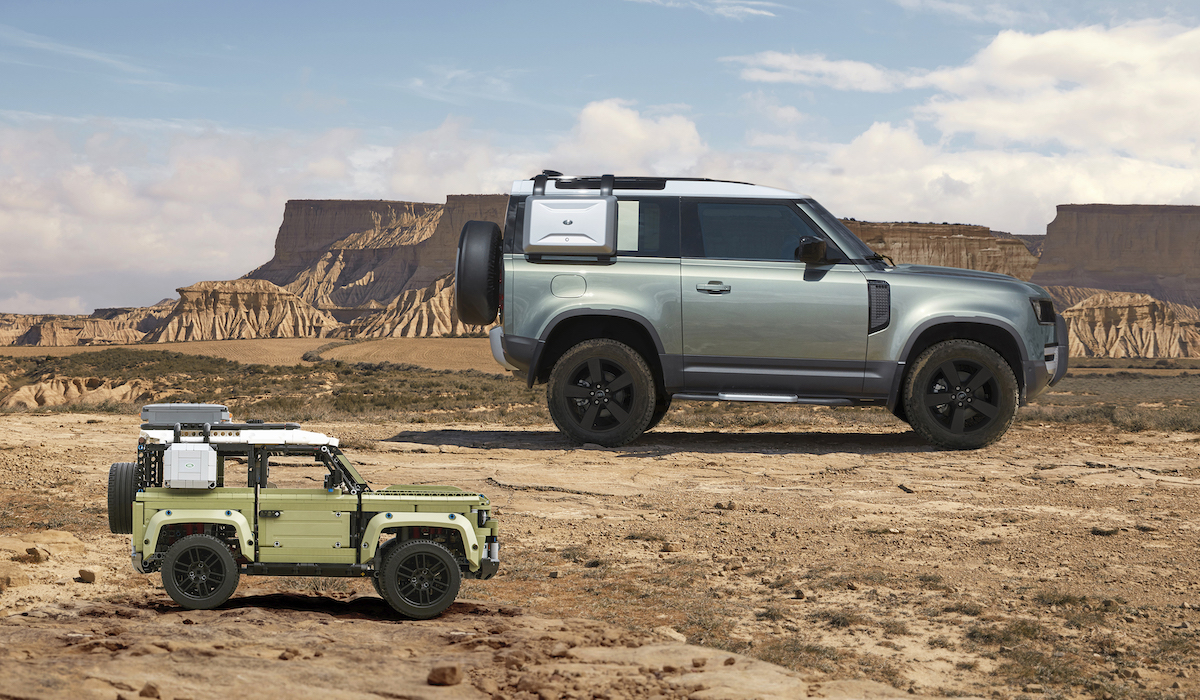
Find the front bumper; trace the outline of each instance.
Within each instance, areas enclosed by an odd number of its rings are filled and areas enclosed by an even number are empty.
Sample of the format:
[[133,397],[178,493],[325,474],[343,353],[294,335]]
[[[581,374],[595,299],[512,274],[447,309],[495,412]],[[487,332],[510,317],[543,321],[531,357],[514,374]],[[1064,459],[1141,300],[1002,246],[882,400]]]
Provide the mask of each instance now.
[[1040,395],[1060,381],[1067,372],[1069,360],[1068,332],[1065,320],[1060,314],[1056,316],[1054,344],[1046,345],[1042,358],[1030,360],[1024,363],[1025,387],[1021,401],[1022,405]]

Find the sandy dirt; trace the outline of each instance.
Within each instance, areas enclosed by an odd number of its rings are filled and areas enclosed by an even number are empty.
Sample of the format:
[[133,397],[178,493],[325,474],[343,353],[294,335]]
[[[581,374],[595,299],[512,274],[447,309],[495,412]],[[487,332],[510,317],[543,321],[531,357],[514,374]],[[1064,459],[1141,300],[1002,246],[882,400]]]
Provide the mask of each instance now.
[[[349,423],[308,426],[363,445],[351,453],[372,484],[447,482],[491,496],[502,524],[502,574],[489,582],[465,582],[459,602],[436,621],[413,622],[397,619],[364,581],[246,577],[228,605],[211,612],[184,612],[164,594],[159,577],[135,574],[127,561],[128,538],[108,533],[104,494],[109,463],[131,459],[138,418],[107,415],[0,414],[0,580],[0,697],[212,697],[229,693],[303,697],[692,697],[1194,697],[1199,692],[1200,571],[1196,570],[1200,435],[1121,433],[1106,427],[1019,424],[1000,444],[975,452],[936,452],[899,427],[721,434],[675,430],[655,431],[622,450],[572,446],[548,426],[533,429]],[[317,485],[321,476],[310,468],[278,466],[271,477],[282,486]],[[456,664],[465,680],[447,688],[427,684],[431,669]],[[25,550],[44,550],[42,563]]]

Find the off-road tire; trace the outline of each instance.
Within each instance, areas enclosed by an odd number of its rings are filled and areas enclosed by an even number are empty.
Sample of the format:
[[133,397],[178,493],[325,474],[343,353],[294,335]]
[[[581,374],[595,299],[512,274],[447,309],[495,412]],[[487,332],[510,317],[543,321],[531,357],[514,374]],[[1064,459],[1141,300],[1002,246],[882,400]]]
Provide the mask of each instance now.
[[456,599],[461,583],[461,574],[457,560],[449,549],[439,543],[426,540],[410,540],[392,548],[387,554],[380,577],[380,587],[385,601],[399,613],[409,618],[419,620],[430,619],[442,613]]
[[654,378],[647,364],[640,354],[624,343],[609,339],[594,339],[579,343],[567,351],[555,364],[549,378],[547,393],[547,403],[552,419],[563,434],[577,443],[594,443],[608,447],[617,447],[628,443],[640,436],[649,427],[657,405],[656,388]]
[[1011,367],[997,352],[978,342],[966,340],[950,340],[933,345],[919,356],[908,375],[905,385],[905,407],[908,420],[915,432],[930,443],[948,449],[977,449],[997,441],[1005,434],[1014,422],[1019,401],[1019,387]]
[[164,558],[161,573],[164,587],[175,602],[187,609],[213,609],[225,603],[238,587],[239,575],[238,567],[228,546],[216,537],[204,534],[196,534],[181,538],[169,548]]
[[374,557],[375,575],[371,577],[372,584],[380,597],[386,599],[381,583],[382,569],[387,556],[393,548],[401,543],[398,538],[392,538],[380,545],[377,549]]
[[132,534],[132,505],[135,499],[137,490],[137,463],[115,463],[111,465],[108,480],[107,502],[110,531],[116,534]]
[[659,392],[657,396],[655,407],[650,420],[643,432],[649,431],[653,429],[659,424],[671,407],[671,397],[663,392]]
[[502,236],[500,229],[495,223],[480,221],[467,221],[461,232],[455,269],[454,290],[455,305],[459,318],[463,323],[473,325],[488,325],[495,319],[499,306],[501,278]]

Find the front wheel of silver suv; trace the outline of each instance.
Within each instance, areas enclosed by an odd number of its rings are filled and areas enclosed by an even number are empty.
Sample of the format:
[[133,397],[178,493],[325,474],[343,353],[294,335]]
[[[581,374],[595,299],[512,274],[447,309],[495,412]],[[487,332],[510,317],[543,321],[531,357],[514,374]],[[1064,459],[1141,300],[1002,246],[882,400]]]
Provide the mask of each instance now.
[[918,357],[905,383],[905,406],[908,420],[916,433],[933,444],[948,449],[978,449],[999,440],[1014,422],[1019,401],[1017,381],[1008,363],[992,349],[978,342],[966,340],[950,340],[933,345]]
[[621,446],[639,437],[650,423],[656,406],[655,382],[651,372],[641,355],[624,343],[608,339],[596,339],[582,342],[568,350],[556,363],[550,375],[547,392],[549,412],[558,428],[571,439],[580,443],[594,443],[609,447]]

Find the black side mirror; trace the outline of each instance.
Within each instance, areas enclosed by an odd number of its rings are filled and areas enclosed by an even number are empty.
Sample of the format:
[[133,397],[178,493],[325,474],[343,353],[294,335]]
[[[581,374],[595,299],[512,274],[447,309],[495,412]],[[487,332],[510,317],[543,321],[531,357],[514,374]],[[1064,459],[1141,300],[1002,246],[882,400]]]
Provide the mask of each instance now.
[[814,264],[824,261],[826,253],[826,243],[824,239],[812,236],[805,236],[799,239],[799,244],[796,250],[796,259],[808,264]]

